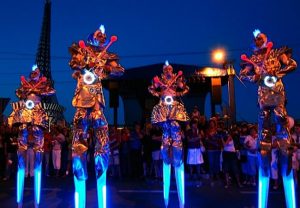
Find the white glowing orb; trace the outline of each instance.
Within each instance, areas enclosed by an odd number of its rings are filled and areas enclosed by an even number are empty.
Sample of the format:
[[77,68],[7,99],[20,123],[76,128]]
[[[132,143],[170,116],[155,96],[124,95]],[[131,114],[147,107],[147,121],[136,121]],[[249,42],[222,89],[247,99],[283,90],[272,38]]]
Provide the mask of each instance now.
[[259,34],[262,32],[258,29],[255,29],[253,32],[254,37],[256,38],[258,35]]
[[35,105],[33,101],[31,100],[27,100],[25,103],[26,108],[30,110],[34,108]]
[[166,96],[164,99],[164,100],[167,105],[171,105],[173,102],[174,101],[172,96]]
[[96,77],[94,73],[91,72],[86,70],[84,75],[83,76],[83,80],[85,84],[91,84],[95,81]]
[[167,59],[165,62],[166,67],[167,66],[169,66],[169,61]]
[[264,79],[264,84],[268,87],[274,87],[277,81],[277,77],[273,76],[266,76]]

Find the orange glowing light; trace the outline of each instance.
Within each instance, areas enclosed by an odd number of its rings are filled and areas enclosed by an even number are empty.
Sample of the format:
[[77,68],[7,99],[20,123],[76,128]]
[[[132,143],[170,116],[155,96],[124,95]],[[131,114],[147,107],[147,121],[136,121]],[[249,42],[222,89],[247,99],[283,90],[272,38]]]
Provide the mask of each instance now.
[[217,49],[213,51],[212,54],[212,61],[215,63],[220,64],[224,63],[226,57],[226,53],[224,49]]

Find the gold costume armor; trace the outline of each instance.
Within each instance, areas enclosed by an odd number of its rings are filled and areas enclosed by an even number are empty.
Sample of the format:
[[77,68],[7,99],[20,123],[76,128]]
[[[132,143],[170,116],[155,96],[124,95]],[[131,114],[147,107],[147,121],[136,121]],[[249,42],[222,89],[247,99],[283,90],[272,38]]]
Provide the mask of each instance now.
[[77,109],[73,119],[73,135],[72,148],[73,166],[75,189],[75,195],[79,195],[75,200],[75,206],[85,207],[85,200],[86,196],[85,189],[85,182],[88,178],[87,169],[87,155],[88,145],[87,136],[90,132],[90,137],[94,142],[94,159],[97,182],[98,198],[98,206],[105,208],[105,196],[106,172],[109,160],[109,152],[108,125],[105,117],[103,111],[105,104],[103,93],[101,80],[106,78],[111,75],[114,76],[121,76],[124,72],[124,68],[119,64],[117,55],[107,52],[108,47],[117,40],[117,36],[112,36],[109,43],[105,46],[106,38],[103,25],[89,36],[87,41],[80,40],[78,43],[75,43],[68,49],[71,54],[71,59],[69,63],[70,67],[74,70],[72,77],[77,81],[77,85],[72,102],[72,105]]
[[83,80],[82,75],[80,75],[80,77],[77,82],[78,82],[74,97],[73,96],[72,104],[74,107],[81,108],[88,108],[92,107],[96,105],[96,103],[99,103],[101,107],[105,107],[105,102],[102,90],[102,86],[101,82],[98,82],[94,84],[86,85]]
[[175,101],[174,100],[172,104],[167,105],[164,100],[161,100],[153,109],[151,119],[152,123],[158,123],[165,122],[169,120],[174,120],[184,122],[189,120],[189,118],[184,106],[181,102]]
[[[190,120],[184,106],[180,101],[180,97],[184,95],[189,91],[189,87],[185,83],[181,75],[180,74],[172,73],[169,78],[164,74],[161,75],[161,78],[155,77],[152,85],[148,89],[151,94],[155,96],[160,97],[160,101],[153,109],[151,119],[152,123],[158,124],[165,121],[172,120],[184,122]],[[170,99],[171,103],[168,103],[167,99]],[[167,88],[166,90],[166,86],[168,86]]]
[[44,110],[41,105],[41,103],[35,105],[33,109],[30,109],[26,108],[25,102],[23,100],[16,103],[14,104],[18,106],[13,107],[13,111],[9,117],[8,120],[9,125],[20,125],[26,123],[33,125],[37,125],[42,127],[45,128],[47,127],[48,123],[47,124],[48,118]]
[[[16,94],[20,101],[12,104],[13,111],[9,117],[8,120],[9,125],[16,125],[27,124],[40,126],[46,128],[47,126],[48,118],[41,104],[41,96],[48,96],[54,94],[55,90],[51,87],[49,83],[44,76],[43,78],[40,78],[36,81],[33,80],[27,81],[23,78],[21,82],[21,86],[16,90]],[[25,102],[30,100],[32,101],[33,108],[28,108]]]
[[[258,195],[259,193],[258,207],[267,207],[268,191],[270,174],[271,156],[271,151],[276,149],[276,155],[277,159],[280,163],[281,174],[283,178],[287,207],[296,207],[295,199],[295,195],[292,167],[291,165],[293,149],[291,137],[290,137],[288,116],[285,108],[286,102],[286,98],[284,86],[282,81],[282,77],[294,70],[297,66],[296,62],[291,58],[291,51],[289,48],[285,47],[278,49],[272,49],[273,43],[268,41],[267,36],[256,29],[253,33],[255,37],[254,41],[256,47],[249,60],[245,54],[240,57],[244,61],[240,73],[241,79],[252,82],[257,83],[258,87],[258,102],[260,110],[258,121],[258,148],[259,152],[258,156],[259,166],[259,186]],[[275,124],[275,132],[272,132],[272,123]]]
[[17,153],[18,155],[17,190],[17,199],[18,207],[22,207],[24,186],[25,169],[27,149],[28,149],[28,137],[31,136],[34,140],[33,150],[34,152],[34,180],[35,186],[34,191],[35,195],[34,199],[35,207],[38,207],[40,202],[42,157],[44,142],[43,131],[47,126],[48,122],[48,118],[42,106],[41,99],[42,101],[42,96],[49,96],[55,93],[55,90],[51,87],[50,83],[45,77],[41,76],[40,71],[36,65],[34,65],[31,72],[28,81],[23,75],[21,78],[21,86],[16,90],[16,94],[20,101],[12,103],[13,111],[9,117],[8,120],[9,125],[14,125],[19,126],[18,149]]
[[[103,113],[103,109],[105,106],[101,80],[106,78],[110,75],[115,75],[120,76],[124,72],[124,68],[118,64],[118,58],[116,54],[110,53],[102,46],[86,45],[83,41],[79,41],[79,44],[73,43],[69,50],[72,57],[69,63],[70,67],[75,70],[72,77],[77,80],[77,84],[73,99],[72,100],[72,105],[77,108],[73,121],[75,128],[81,128],[82,119],[87,119],[94,126],[93,122],[101,125],[101,129],[105,129],[107,125],[106,119]],[[74,138],[73,152],[79,153],[83,153],[82,150],[87,150],[87,147],[83,148],[82,147],[86,142],[80,140]],[[106,143],[102,143],[101,141],[107,141],[99,138],[98,141],[103,144],[99,146],[106,146]],[[91,80],[94,79],[91,83],[84,80]],[[78,145],[79,141],[83,144]],[[104,151],[99,149],[100,153]],[[106,134],[100,134],[103,136]]]
[[175,171],[175,175],[178,192],[179,204],[180,208],[183,208],[185,203],[184,190],[184,174],[183,153],[183,149],[180,126],[178,122],[185,122],[189,120],[189,118],[183,104],[180,99],[180,97],[186,94],[189,90],[182,76],[182,71],[177,72],[179,74],[173,73],[173,68],[167,61],[163,68],[163,73],[160,78],[157,76],[153,78],[152,84],[148,89],[151,94],[160,98],[160,102],[154,106],[152,113],[151,120],[152,123],[160,126],[163,130],[161,150],[163,161],[163,169],[164,193],[165,207],[168,207],[169,192],[170,186],[171,163],[174,167]]

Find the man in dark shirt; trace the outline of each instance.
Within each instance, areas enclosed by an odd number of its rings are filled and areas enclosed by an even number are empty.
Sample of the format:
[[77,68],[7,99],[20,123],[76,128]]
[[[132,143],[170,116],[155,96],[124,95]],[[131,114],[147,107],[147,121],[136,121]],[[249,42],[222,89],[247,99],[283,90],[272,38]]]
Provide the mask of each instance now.
[[5,176],[3,179],[3,180],[7,180],[14,174],[16,170],[17,160],[17,135],[18,137],[17,129],[14,127],[11,128],[7,127],[7,130],[4,135],[4,152],[6,160]]
[[134,127],[134,129],[130,134],[130,156],[132,164],[132,176],[136,178],[138,178],[142,176],[142,142],[143,134],[141,130],[141,125],[138,123],[136,123]]

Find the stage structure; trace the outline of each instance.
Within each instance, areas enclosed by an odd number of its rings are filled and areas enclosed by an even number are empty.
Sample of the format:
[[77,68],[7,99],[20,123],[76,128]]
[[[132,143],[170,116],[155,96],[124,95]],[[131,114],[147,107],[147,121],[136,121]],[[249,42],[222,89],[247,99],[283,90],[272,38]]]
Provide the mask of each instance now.
[[[110,107],[116,109],[119,107],[119,95],[123,100],[125,121],[126,125],[132,125],[136,121],[145,121],[146,119],[151,117],[151,112],[154,106],[158,101],[158,99],[152,96],[148,91],[148,87],[151,83],[151,79],[156,75],[161,73],[161,67],[163,63],[156,64],[127,69],[123,76],[115,79],[111,79],[103,80],[103,85],[105,89],[109,90],[110,99]],[[213,116],[215,113],[215,105],[222,105],[222,99],[221,86],[228,84],[228,79],[231,75],[228,69],[214,68],[213,72],[219,71],[220,74],[207,74],[207,67],[201,67],[193,65],[172,64],[176,72],[181,69],[185,76],[185,78],[190,89],[189,93],[185,96],[182,99],[188,112],[190,112],[196,104],[200,112],[203,115],[205,111],[205,102],[207,95],[211,93],[211,112]],[[216,89],[213,85],[214,79],[218,78],[218,85]],[[235,118],[235,109],[230,117]],[[228,93],[232,96],[234,96],[234,92],[232,91]],[[232,106],[228,107],[234,107],[234,102],[230,102]],[[115,123],[118,116],[114,115]],[[117,113],[117,110],[113,111]]]

